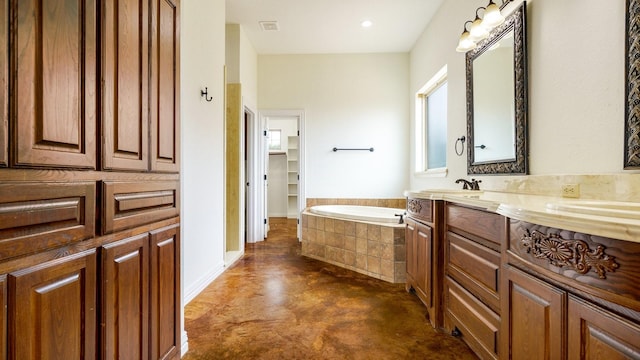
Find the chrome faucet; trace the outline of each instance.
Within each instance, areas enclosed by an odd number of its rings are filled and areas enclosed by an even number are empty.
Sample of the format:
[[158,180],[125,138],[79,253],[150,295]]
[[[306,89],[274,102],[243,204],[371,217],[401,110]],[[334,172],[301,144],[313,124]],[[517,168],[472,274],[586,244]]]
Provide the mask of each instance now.
[[457,184],[461,182],[463,183],[463,190],[480,190],[479,183],[483,181],[477,180],[472,178],[471,181],[469,181],[465,179],[458,179],[454,182]]

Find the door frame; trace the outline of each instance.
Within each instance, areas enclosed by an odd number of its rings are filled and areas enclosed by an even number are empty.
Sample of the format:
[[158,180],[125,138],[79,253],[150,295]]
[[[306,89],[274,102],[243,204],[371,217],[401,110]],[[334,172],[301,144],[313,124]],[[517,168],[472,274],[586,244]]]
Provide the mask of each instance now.
[[[265,156],[268,156],[266,137],[261,135],[267,130],[268,119],[271,117],[275,118],[280,117],[288,117],[297,118],[299,135],[298,154],[298,169],[299,173],[298,188],[298,216],[297,235],[299,240],[301,237],[300,214],[306,206],[305,173],[305,112],[301,109],[265,109],[259,111],[259,122],[262,127],[259,129],[253,129],[253,134],[260,142],[256,148],[261,152],[251,159],[250,163],[256,161],[260,163],[250,164],[250,168],[258,169],[262,170],[262,175],[266,175],[265,162]],[[251,196],[255,197],[254,210],[261,210],[261,217],[253,221],[249,221],[249,226],[255,228],[262,227],[265,219],[267,219],[267,215],[265,208],[267,192],[264,189],[264,176],[260,177],[258,173],[258,177],[256,180],[260,181],[260,185],[250,188]],[[264,239],[266,234],[262,228],[263,236],[259,237],[253,237],[249,239]],[[259,231],[254,235],[260,236]]]

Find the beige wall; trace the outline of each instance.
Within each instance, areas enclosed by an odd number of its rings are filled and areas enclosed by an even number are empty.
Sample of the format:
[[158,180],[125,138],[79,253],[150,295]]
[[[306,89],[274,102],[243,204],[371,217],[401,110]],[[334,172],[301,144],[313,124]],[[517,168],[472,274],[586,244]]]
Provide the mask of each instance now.
[[[194,296],[224,269],[223,243],[224,238],[224,92],[225,4],[224,0],[187,0],[181,2],[181,138],[182,154],[181,158],[182,170],[181,176],[182,196],[181,215],[182,243],[183,293],[187,301]],[[205,101],[200,95],[200,90],[207,86],[209,94],[213,99],[212,103]]]
[[[391,53],[384,54],[306,55],[258,55],[258,89],[260,109],[303,109],[305,113],[304,135],[306,144],[306,197],[347,198],[399,197],[408,184],[408,105],[408,53]],[[375,151],[342,152],[332,153],[332,147],[363,148],[374,147]]]
[[[615,173],[630,172],[622,170],[623,154],[624,99],[624,47],[625,15],[624,1],[570,0],[529,0],[527,4],[527,12],[529,75],[529,131],[530,151],[529,162],[531,175]],[[464,21],[472,18],[477,7],[486,5],[486,0],[464,1],[446,0],[410,53],[410,92],[412,96],[443,65],[448,65],[449,94],[448,158],[449,175],[445,178],[428,178],[411,175],[410,185],[412,189],[431,187],[452,187],[455,179],[466,176],[466,156],[456,157],[453,146],[456,138],[466,134],[465,83],[465,54],[454,52]],[[514,178],[509,176],[482,177],[485,188],[500,188]],[[413,150],[416,144],[411,140],[411,164],[413,173]],[[517,1],[511,7],[521,3]]]

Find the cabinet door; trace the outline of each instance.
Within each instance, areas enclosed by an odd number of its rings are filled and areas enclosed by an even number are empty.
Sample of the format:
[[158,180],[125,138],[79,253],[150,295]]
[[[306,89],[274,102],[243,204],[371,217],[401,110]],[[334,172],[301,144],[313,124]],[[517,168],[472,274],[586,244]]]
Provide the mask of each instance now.
[[181,345],[180,338],[180,262],[179,226],[177,225],[151,232],[151,277],[150,292],[151,296],[150,309],[151,316],[150,321],[151,336],[150,340],[151,346],[150,359],[171,359],[179,356]]
[[432,247],[432,229],[425,225],[418,223],[416,237],[416,252],[417,256],[416,277],[416,281],[418,285],[418,291],[422,292],[423,300],[428,308],[433,307],[431,281]]
[[102,344],[103,359],[148,359],[148,316],[149,312],[148,303],[149,254],[148,234],[127,239],[106,245],[102,254],[103,273],[102,282],[102,321],[103,325]]
[[8,86],[8,27],[9,23],[8,18],[8,0],[0,0],[0,167],[6,167],[8,164],[8,99],[9,95]]
[[503,318],[503,327],[501,332],[508,337],[503,345],[501,357],[507,359],[559,359],[564,358],[565,341],[564,324],[566,320],[566,314],[567,296],[565,292],[514,268],[509,268],[505,271],[507,275],[507,293],[505,297],[508,307],[505,311],[507,319]]
[[12,43],[14,110],[12,128],[14,162],[16,166],[47,166],[95,169],[96,162],[96,0],[21,0],[12,2],[15,6],[15,23]]
[[179,168],[178,158],[179,152],[179,70],[179,0],[151,0],[151,54],[150,58],[151,66],[151,107],[150,111],[151,121],[151,169],[155,171],[178,172]]
[[640,359],[640,325],[636,324],[572,296],[569,300],[568,311],[568,359]]
[[9,359],[96,359],[96,281],[97,275],[95,249],[38,265],[9,274],[8,282],[9,305],[8,309],[9,321]]
[[407,282],[407,291],[412,287],[410,286],[415,286],[415,281],[417,269],[417,250],[416,245],[417,223],[410,219],[407,219],[406,222],[405,234],[406,250],[406,260]]
[[0,360],[7,360],[7,282],[6,275],[2,275],[0,278]]
[[102,113],[103,139],[102,160],[104,169],[148,170],[148,88],[148,0],[121,0],[119,1],[105,1],[102,28]]

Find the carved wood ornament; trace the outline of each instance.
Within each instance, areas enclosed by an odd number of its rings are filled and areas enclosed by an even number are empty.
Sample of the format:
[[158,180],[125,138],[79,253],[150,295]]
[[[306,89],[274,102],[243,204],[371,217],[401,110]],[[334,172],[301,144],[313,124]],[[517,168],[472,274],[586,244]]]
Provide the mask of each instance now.
[[409,211],[415,213],[419,213],[422,208],[420,201],[413,199],[409,199],[408,204],[407,202],[407,207]]
[[615,257],[605,254],[606,247],[598,244],[593,251],[586,242],[581,240],[566,240],[562,238],[557,234],[544,234],[535,230],[531,232],[528,230],[522,236],[520,240],[522,246],[527,249],[527,253],[532,253],[536,258],[548,260],[550,264],[559,267],[568,267],[581,274],[585,274],[592,270],[597,273],[600,279],[606,279],[605,272],[613,272],[620,266],[615,261]]

